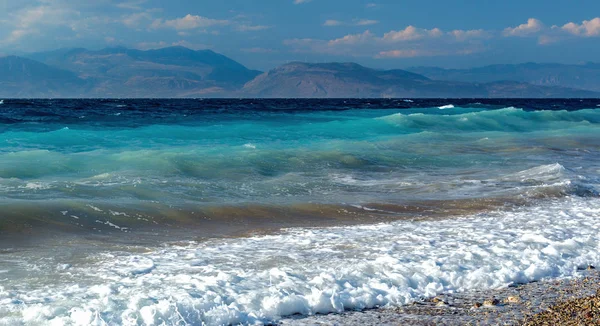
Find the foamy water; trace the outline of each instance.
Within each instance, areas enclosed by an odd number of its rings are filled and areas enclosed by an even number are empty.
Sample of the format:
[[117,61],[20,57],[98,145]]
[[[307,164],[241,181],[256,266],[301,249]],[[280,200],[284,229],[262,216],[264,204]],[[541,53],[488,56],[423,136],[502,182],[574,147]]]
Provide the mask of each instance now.
[[46,261],[26,262],[55,282],[40,282],[39,276],[29,280],[10,281],[0,286],[0,324],[104,325],[245,324],[261,324],[294,314],[308,315],[404,304],[440,293],[502,287],[514,283],[521,283],[549,278],[578,276],[578,268],[600,264],[600,200],[596,198],[567,198],[541,202],[536,206],[509,211],[497,211],[441,221],[401,222],[353,227],[341,227],[318,229],[289,229],[280,234],[256,237],[167,244],[143,254],[120,251],[100,252],[86,263],[70,264],[59,257]]

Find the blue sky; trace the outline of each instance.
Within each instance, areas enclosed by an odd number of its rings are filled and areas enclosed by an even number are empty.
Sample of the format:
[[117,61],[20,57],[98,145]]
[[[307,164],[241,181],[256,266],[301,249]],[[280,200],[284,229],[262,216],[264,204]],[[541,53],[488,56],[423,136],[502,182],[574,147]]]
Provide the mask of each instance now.
[[69,47],[83,47],[95,49],[111,46],[124,46],[143,49],[180,45],[196,49],[210,49],[228,56],[251,68],[266,70],[288,61],[298,60],[315,62],[352,61],[376,68],[400,68],[418,65],[430,65],[446,67],[468,67],[499,63],[542,62],[577,63],[600,60],[600,0],[505,0],[501,1],[481,0],[396,0],[195,0],[126,0],[0,0],[0,54],[38,51]]

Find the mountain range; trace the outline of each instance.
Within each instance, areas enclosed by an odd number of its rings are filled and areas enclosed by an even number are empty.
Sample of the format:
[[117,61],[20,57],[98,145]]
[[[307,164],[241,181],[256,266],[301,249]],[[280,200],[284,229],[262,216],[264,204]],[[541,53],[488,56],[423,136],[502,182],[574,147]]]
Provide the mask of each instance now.
[[433,79],[440,80],[446,80],[479,83],[484,83],[502,80],[507,80],[530,83],[535,85],[544,86],[557,86],[575,88],[600,92],[600,64],[596,63],[587,63],[579,65],[571,65],[547,63],[522,63],[524,64],[506,65],[493,65],[482,67],[467,69],[446,69],[435,67],[420,67],[408,68],[409,71],[426,76]]
[[417,67],[404,70],[380,70],[368,68],[355,63],[315,63],[293,62],[275,68],[267,72],[252,70],[225,56],[209,50],[196,51],[183,47],[170,47],[146,51],[117,47],[95,51],[79,48],[34,53],[21,56],[0,57],[0,98],[34,97],[129,97],[263,97],[322,98],[447,97],[600,97],[600,64],[571,65],[530,63],[518,65],[498,65],[462,70],[427,67]]

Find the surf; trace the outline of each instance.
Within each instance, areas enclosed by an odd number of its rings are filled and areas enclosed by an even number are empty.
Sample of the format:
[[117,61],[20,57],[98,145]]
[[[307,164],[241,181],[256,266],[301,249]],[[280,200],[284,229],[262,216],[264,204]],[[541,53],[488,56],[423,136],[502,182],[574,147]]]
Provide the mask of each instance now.
[[[362,226],[301,229],[288,229],[278,234],[240,238],[168,243],[156,248],[124,246],[115,251],[93,250],[94,259],[81,261],[49,260],[37,267],[53,276],[51,283],[27,281],[27,274],[9,279],[0,286],[0,320],[10,323],[11,318],[25,318],[35,323],[93,323],[100,320],[107,323],[127,324],[142,320],[146,323],[202,323],[210,325],[270,323],[294,314],[309,315],[407,304],[442,293],[489,289],[549,278],[578,276],[583,267],[600,263],[597,235],[600,230],[600,201],[590,198],[563,198],[513,210],[492,211],[443,221],[406,221]],[[19,275],[19,270],[29,268],[38,255],[45,255],[43,249],[10,268],[7,275]],[[29,285],[8,291],[14,282]],[[3,260],[12,260],[17,251],[3,255]],[[70,286],[75,276],[78,287]],[[66,279],[60,275],[74,275]]]

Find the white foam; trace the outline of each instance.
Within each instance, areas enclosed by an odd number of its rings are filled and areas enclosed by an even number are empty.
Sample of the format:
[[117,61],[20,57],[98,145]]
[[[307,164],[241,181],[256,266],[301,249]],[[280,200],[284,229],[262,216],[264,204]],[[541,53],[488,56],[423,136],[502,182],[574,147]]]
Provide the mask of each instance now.
[[243,147],[251,149],[256,149],[256,145],[249,143],[245,144],[244,143]]
[[99,212],[103,212],[103,210],[101,210],[101,209],[90,204],[87,204],[86,206],[94,210],[95,211]]
[[51,188],[52,187],[48,184],[43,183],[39,182],[29,182],[25,184],[26,185],[18,188],[21,188],[31,190],[43,190]]
[[442,110],[445,109],[451,109],[456,107],[452,104],[447,104],[449,105],[446,105],[438,107],[438,108]]
[[109,221],[103,221],[97,220],[94,222],[101,224],[107,225],[116,229],[126,232],[128,232],[128,228],[124,227],[121,227]]
[[121,252],[107,252],[84,264],[74,264],[64,272],[68,277],[49,277],[49,284],[41,285],[19,282],[14,286],[4,283],[0,287],[0,324],[23,321],[32,324],[179,324],[204,324],[208,325],[269,323],[287,315],[324,313],[389,305],[401,305],[442,292],[462,291],[503,287],[515,282],[528,282],[550,277],[570,277],[579,275],[578,267],[600,264],[600,200],[596,198],[564,198],[543,202],[540,206],[508,211],[489,212],[451,220],[414,222],[402,221],[385,224],[315,229],[290,229],[278,235],[172,244],[145,254]]
[[129,215],[127,213],[123,212],[119,212],[111,210],[109,210],[109,213],[114,216],[120,216],[129,217]]
[[0,100],[0,105],[4,104],[4,100]]

